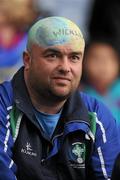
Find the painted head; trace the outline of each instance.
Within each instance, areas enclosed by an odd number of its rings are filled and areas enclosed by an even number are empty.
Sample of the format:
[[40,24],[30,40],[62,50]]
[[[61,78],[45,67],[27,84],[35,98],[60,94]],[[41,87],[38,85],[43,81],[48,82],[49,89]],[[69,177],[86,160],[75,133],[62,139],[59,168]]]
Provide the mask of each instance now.
[[50,17],[42,19],[35,23],[31,28],[28,34],[28,41],[27,48],[29,49],[33,43],[37,44],[44,47],[48,46],[61,45],[70,42],[76,46],[78,45],[80,49],[80,47],[84,49],[84,41],[83,36],[79,28],[75,23],[70,20],[63,17],[59,17],[53,16],[54,17]]
[[63,17],[58,17],[54,16],[52,17],[48,17],[37,21],[30,29],[28,35],[27,52],[24,53],[25,76],[25,80],[29,90],[33,92],[42,97],[49,99],[48,96],[53,97],[56,99],[66,99],[71,93],[75,91],[78,86],[81,77],[82,67],[82,61],[84,52],[84,48],[85,44],[83,36],[79,28],[75,23],[70,20]]

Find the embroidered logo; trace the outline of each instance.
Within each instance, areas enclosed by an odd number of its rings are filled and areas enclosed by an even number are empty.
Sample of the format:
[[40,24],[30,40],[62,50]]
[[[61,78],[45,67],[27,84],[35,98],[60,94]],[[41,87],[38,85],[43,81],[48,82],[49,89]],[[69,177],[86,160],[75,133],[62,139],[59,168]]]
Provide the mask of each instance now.
[[27,142],[25,146],[26,147],[21,149],[21,153],[23,153],[31,156],[35,156],[36,157],[37,155],[38,154],[34,152],[32,148],[30,143]]
[[79,163],[83,163],[85,159],[84,156],[85,147],[83,143],[77,143],[79,142],[75,143],[72,144],[73,148],[72,147],[72,152],[77,158],[77,162]]
[[71,166],[74,168],[85,168],[85,144],[80,142],[76,142],[72,144],[71,151],[71,158],[72,162],[71,160]]
[[32,151],[30,143],[27,142],[26,147],[27,151]]

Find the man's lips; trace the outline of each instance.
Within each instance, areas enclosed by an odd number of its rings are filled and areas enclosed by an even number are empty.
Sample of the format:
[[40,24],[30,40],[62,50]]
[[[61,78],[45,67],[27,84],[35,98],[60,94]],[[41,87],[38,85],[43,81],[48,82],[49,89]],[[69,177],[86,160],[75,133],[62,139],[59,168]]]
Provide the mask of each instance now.
[[67,77],[55,77],[52,79],[54,79],[58,80],[56,79],[60,80],[64,80],[71,81],[71,79]]

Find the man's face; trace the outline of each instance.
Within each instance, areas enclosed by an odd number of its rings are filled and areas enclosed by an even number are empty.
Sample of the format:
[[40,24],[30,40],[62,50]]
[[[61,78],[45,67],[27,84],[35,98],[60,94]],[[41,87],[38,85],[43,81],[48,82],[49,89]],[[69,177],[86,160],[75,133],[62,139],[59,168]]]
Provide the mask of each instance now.
[[25,71],[26,80],[29,85],[30,88],[36,93],[40,95],[45,97],[52,96],[60,98],[65,99],[73,92],[75,91],[79,84],[80,79],[81,77],[82,69],[83,49],[79,48],[74,48],[74,46],[70,44],[66,44],[62,45],[57,45],[48,47],[44,47],[44,48],[37,45],[33,45],[31,53],[31,55],[28,54],[24,55]]

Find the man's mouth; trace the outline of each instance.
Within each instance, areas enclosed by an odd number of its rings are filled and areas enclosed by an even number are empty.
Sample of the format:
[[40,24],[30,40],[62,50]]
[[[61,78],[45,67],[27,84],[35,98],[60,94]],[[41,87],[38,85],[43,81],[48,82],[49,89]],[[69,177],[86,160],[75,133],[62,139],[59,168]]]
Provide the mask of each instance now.
[[71,79],[67,77],[63,77],[59,76],[61,77],[54,77],[54,79],[58,80],[62,80],[65,81],[63,80],[67,81],[71,81]]

